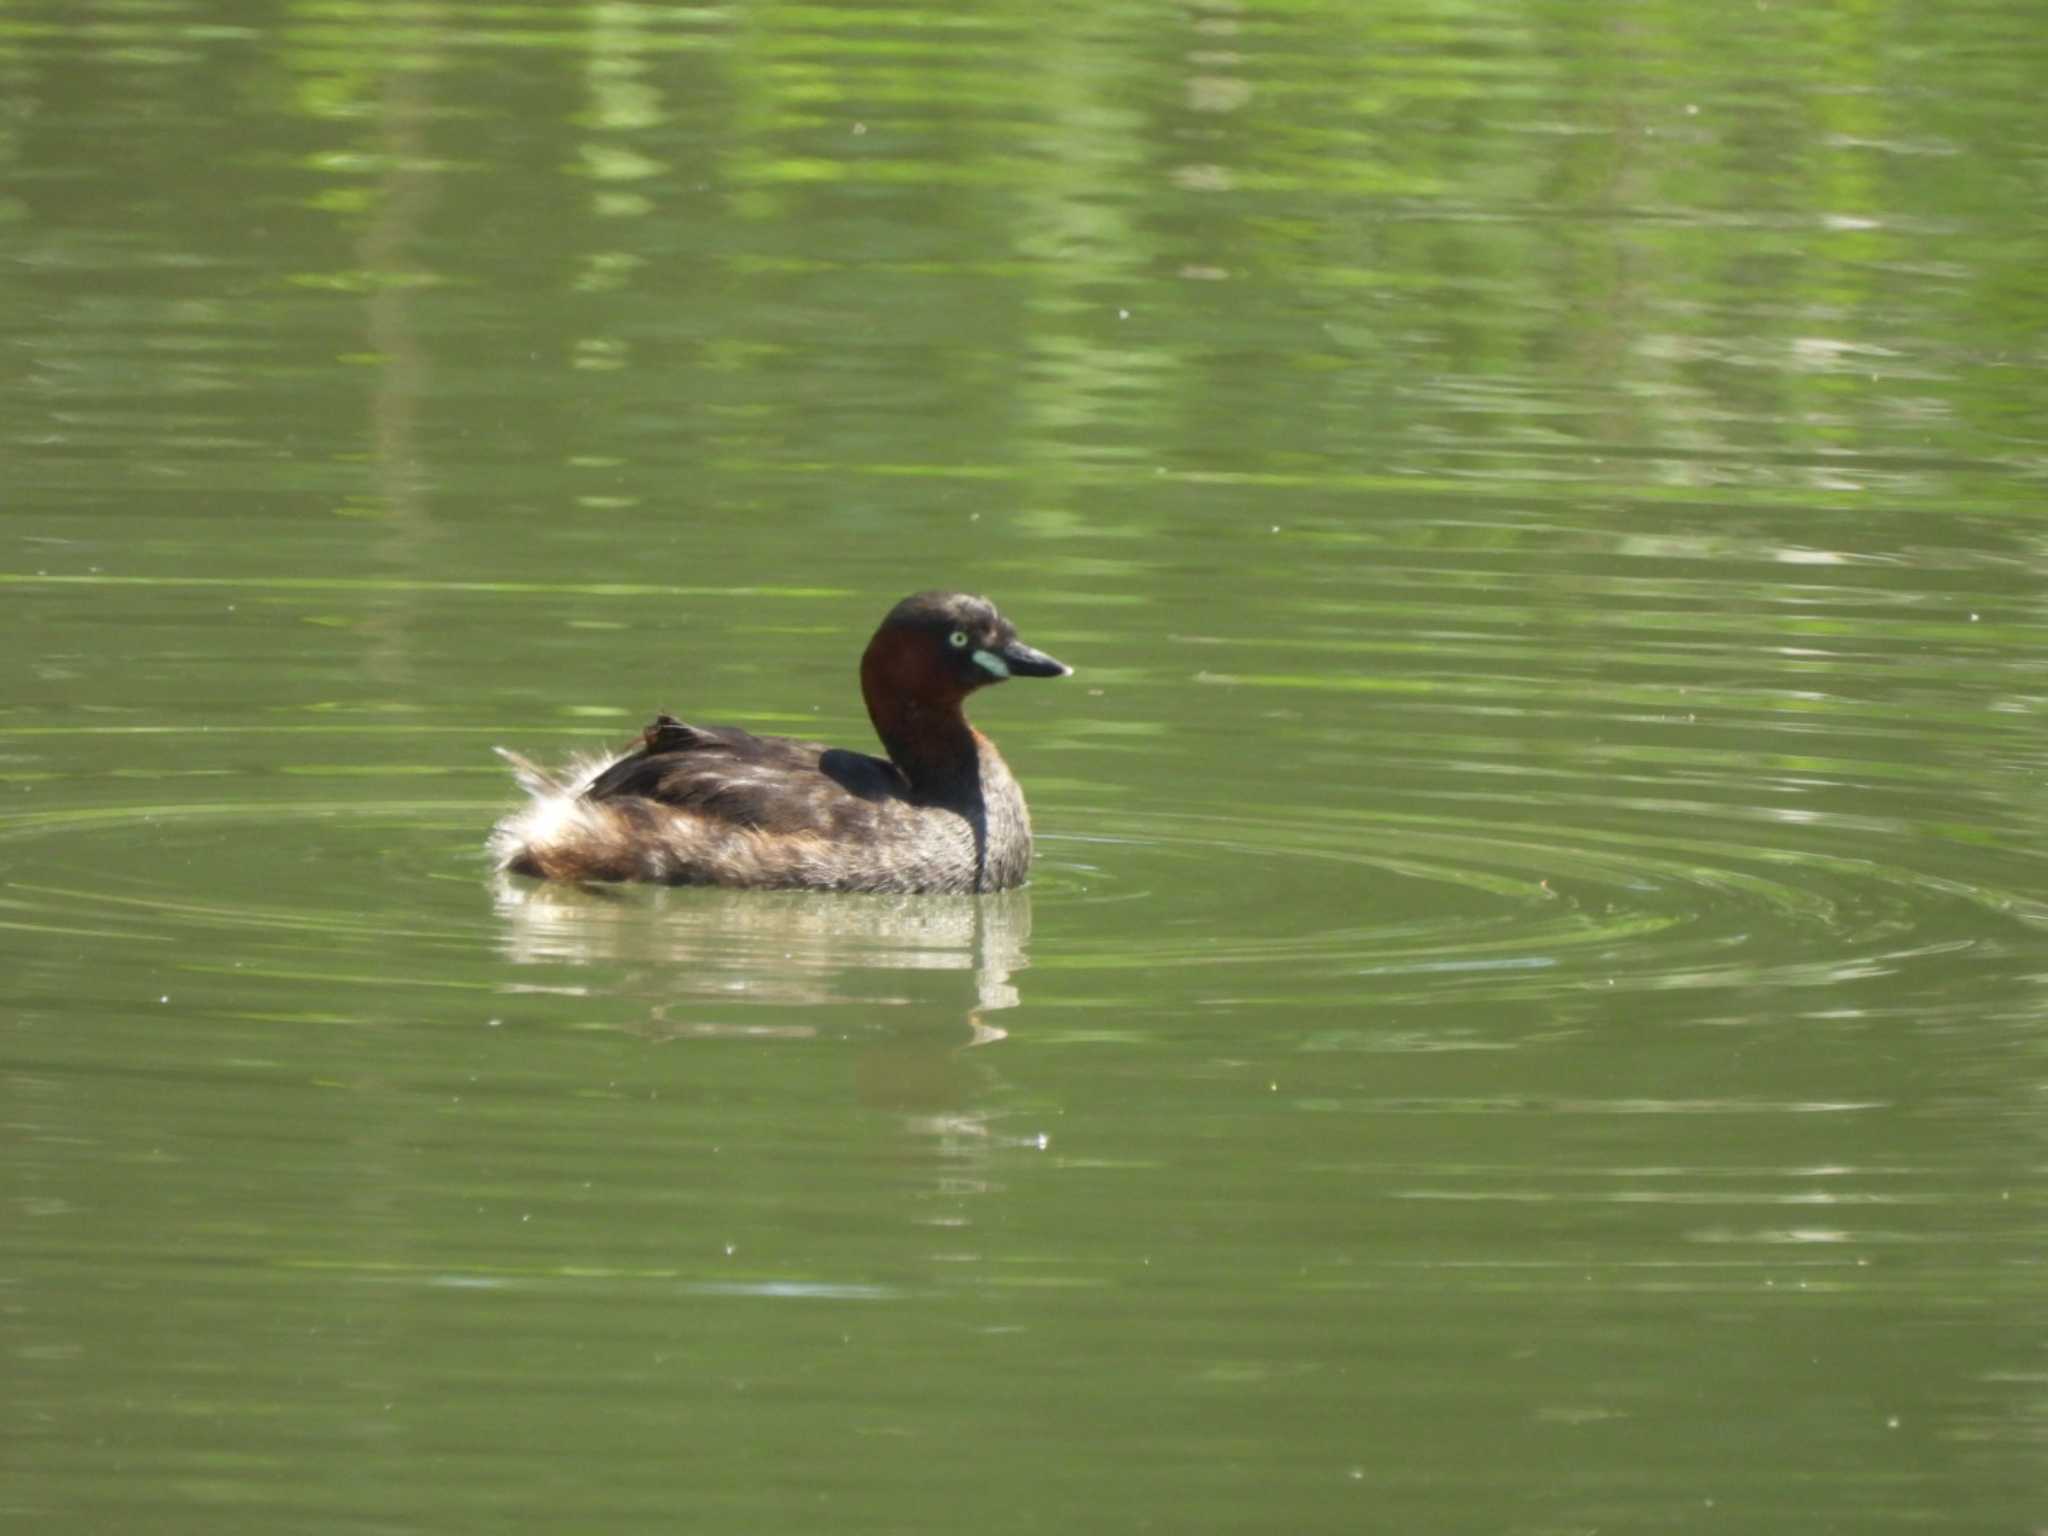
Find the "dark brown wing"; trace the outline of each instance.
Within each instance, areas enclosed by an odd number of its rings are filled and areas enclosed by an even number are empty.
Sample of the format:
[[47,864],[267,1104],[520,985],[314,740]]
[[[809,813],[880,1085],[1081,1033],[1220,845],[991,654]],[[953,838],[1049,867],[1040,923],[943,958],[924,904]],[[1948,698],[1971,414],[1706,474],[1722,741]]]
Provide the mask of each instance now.
[[873,816],[881,803],[906,797],[908,784],[887,760],[786,738],[757,736],[737,728],[692,726],[663,715],[645,729],[641,745],[609,766],[583,792],[588,800],[647,799],[757,830],[847,835]]

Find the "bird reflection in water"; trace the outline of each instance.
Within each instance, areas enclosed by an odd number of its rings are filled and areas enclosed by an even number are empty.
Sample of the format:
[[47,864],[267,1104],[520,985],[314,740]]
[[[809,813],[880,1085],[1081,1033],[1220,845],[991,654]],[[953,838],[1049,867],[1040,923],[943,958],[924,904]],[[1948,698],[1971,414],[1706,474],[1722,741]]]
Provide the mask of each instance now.
[[[948,1163],[976,1162],[997,1144],[1042,1145],[1042,1136],[997,1137],[986,1106],[999,1083],[992,1063],[975,1048],[1002,1041],[1007,1032],[986,1017],[1018,1005],[1015,977],[1026,967],[1031,914],[1029,893],[1019,890],[972,898],[940,895],[858,895],[662,887],[543,884],[500,878],[493,887],[505,957],[521,965],[591,967],[603,974],[572,988],[581,995],[636,1002],[617,1027],[659,1041],[698,1039],[792,1040],[850,1038],[861,1041],[852,1076],[861,1103],[896,1115]],[[531,991],[562,991],[558,977]],[[874,1009],[909,1010],[880,1019]]]

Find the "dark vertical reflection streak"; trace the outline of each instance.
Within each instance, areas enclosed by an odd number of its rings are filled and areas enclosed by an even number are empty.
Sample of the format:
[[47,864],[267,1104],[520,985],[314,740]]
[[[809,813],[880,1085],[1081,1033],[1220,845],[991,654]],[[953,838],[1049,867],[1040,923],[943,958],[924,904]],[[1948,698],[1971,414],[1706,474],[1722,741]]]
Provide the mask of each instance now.
[[[377,555],[406,575],[419,572],[422,552],[435,533],[429,495],[432,484],[419,421],[431,381],[429,359],[417,326],[423,289],[410,262],[436,198],[438,174],[429,158],[427,127],[435,72],[431,51],[394,59],[382,80],[379,126],[384,169],[376,209],[359,245],[360,262],[368,280],[367,327],[378,371],[371,397],[372,446],[384,536],[375,542]],[[374,642],[368,654],[369,669],[379,683],[393,686],[410,678],[409,645],[419,602],[418,593],[401,589],[384,595],[365,627]],[[438,25],[438,12],[421,18]]]

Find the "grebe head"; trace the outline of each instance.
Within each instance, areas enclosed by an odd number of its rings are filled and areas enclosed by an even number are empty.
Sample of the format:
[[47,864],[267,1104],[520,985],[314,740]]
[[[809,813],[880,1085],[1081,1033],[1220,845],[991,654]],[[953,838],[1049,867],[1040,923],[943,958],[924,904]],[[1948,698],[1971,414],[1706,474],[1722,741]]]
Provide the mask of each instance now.
[[871,709],[898,700],[911,704],[955,706],[975,689],[1014,677],[1060,677],[1070,675],[1072,668],[1020,640],[1015,627],[985,598],[963,593],[928,591],[901,600],[883,620],[862,659],[862,682]]

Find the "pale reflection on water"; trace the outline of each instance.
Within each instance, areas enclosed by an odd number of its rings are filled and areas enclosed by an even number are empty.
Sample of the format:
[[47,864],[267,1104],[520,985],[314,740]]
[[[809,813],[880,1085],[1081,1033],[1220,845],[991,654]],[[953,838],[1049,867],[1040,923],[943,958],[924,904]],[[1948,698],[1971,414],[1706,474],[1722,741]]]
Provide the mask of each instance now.
[[[1015,1007],[1020,999],[1012,977],[1024,968],[1031,925],[1030,897],[1020,890],[979,898],[653,888],[610,888],[541,884],[501,875],[493,884],[493,902],[502,921],[501,952],[514,963],[622,961],[675,967],[669,982],[679,994],[792,1004],[903,1004],[908,997],[874,995],[870,983],[877,972],[971,971],[969,1019],[977,1045],[1003,1035],[977,1015]],[[676,1029],[721,1028],[695,1020]]]
[[[492,884],[503,955],[517,965],[630,966],[586,987],[539,984],[532,989],[646,998],[647,1011],[624,1026],[655,1041],[716,1039],[821,1040],[845,1030],[847,1004],[865,1011],[878,1006],[929,1012],[933,1000],[903,984],[916,974],[968,972],[958,1004],[964,1028],[871,1030],[853,1059],[852,1094],[861,1105],[894,1115],[940,1168],[935,1196],[979,1196],[995,1189],[983,1164],[998,1147],[1044,1149],[1049,1138],[1039,1129],[999,1133],[996,1113],[983,1107],[998,1085],[989,1060],[963,1054],[1008,1038],[983,1015],[1019,1005],[1015,976],[1027,966],[1031,900],[1023,890],[982,897],[829,894],[696,888],[571,886],[500,876]],[[707,997],[762,1008],[760,1019],[708,1016],[703,1009]],[[966,1211],[943,1200],[923,1224],[953,1228],[969,1225]]]

